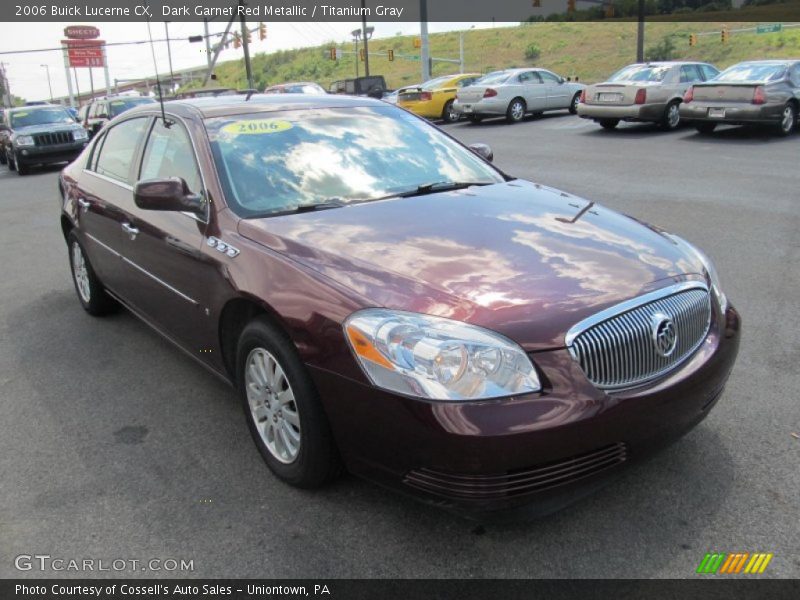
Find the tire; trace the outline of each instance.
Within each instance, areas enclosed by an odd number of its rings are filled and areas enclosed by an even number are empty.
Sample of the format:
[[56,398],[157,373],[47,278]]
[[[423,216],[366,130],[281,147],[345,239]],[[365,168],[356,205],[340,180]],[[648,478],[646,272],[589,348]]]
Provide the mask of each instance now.
[[93,270],[74,231],[68,235],[68,249],[72,278],[79,301],[86,312],[93,316],[102,316],[115,311],[118,307],[117,302],[106,293],[100,281]]
[[521,98],[514,98],[509,104],[506,113],[506,120],[510,123],[517,123],[523,120],[526,112],[526,106],[525,101]]
[[483,115],[479,115],[471,114],[472,115],[468,115],[468,120],[473,124],[477,124],[481,123],[483,119]]
[[680,125],[680,114],[679,109],[680,103],[676,101],[671,101],[666,107],[662,118],[659,122],[659,127],[665,131],[675,131]]
[[577,109],[580,99],[581,93],[579,92],[573,96],[569,109],[569,113],[573,115],[577,114]]
[[444,106],[441,118],[444,123],[452,123],[459,120],[461,115],[457,112],[453,110],[454,100],[449,100]]
[[29,174],[32,168],[27,164],[23,162],[20,162],[18,158],[15,160],[15,164],[16,170],[19,176],[24,176]]
[[796,105],[792,103],[787,103],[784,107],[781,117],[781,121],[778,126],[778,134],[782,137],[788,136],[794,131],[797,126],[798,113]]
[[16,171],[16,165],[11,156],[11,155],[6,152],[6,157],[8,169],[11,171]]
[[600,119],[598,122],[602,128],[608,130],[612,130],[616,128],[619,123],[619,119]]
[[8,161],[7,158],[6,153],[4,148],[0,148],[0,165],[6,165]]
[[694,124],[694,125],[698,133],[704,135],[708,135],[712,133],[716,129],[717,123],[713,122],[698,122]]
[[292,343],[264,318],[256,318],[245,327],[238,341],[236,367],[237,383],[248,427],[257,447],[268,467],[278,478],[291,485],[301,488],[315,488],[333,480],[341,473],[341,465],[328,422],[314,385]]

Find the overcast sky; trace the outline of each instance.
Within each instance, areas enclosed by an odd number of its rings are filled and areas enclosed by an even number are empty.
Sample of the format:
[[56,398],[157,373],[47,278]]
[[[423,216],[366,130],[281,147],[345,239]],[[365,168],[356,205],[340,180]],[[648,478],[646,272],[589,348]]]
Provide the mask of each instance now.
[[[44,64],[48,64],[54,96],[63,96],[68,93],[61,51],[32,53],[0,55],[0,59],[5,65],[12,93],[30,100],[49,98],[48,83]],[[319,21],[298,23],[268,23],[268,38],[262,42],[254,35],[250,53],[273,52],[277,50],[319,45],[332,40],[340,41],[351,40],[350,31],[361,26],[358,22],[344,23]],[[65,25],[73,23],[5,23],[0,23],[0,51],[22,50],[59,47]],[[138,78],[154,74],[153,63],[149,44],[108,47],[108,59],[112,86],[114,78]],[[188,43],[187,36],[203,34],[203,22],[193,23],[170,23],[169,30],[171,45],[173,69],[188,68],[205,64],[205,43]],[[148,40],[147,23],[93,23],[101,31],[101,38],[109,42]],[[419,23],[375,23],[375,37],[390,37],[399,32],[406,34],[419,34]],[[168,56],[165,42],[154,45],[159,72],[168,72]],[[472,24],[458,23],[429,23],[429,32],[436,32],[467,29]],[[90,84],[88,69],[77,69],[81,93],[89,90]],[[242,51],[231,48],[222,52],[220,61],[242,58]],[[154,39],[164,39],[164,23],[151,24]],[[104,86],[103,69],[94,69],[94,88]],[[212,23],[210,33],[224,31],[224,23]],[[476,28],[492,27],[492,23],[475,23]]]

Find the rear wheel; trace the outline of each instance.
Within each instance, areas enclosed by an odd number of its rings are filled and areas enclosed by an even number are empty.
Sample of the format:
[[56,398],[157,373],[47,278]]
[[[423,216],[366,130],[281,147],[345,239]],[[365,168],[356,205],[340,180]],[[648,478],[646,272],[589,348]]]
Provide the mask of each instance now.
[[470,114],[472,115],[468,115],[468,119],[471,123],[476,124],[480,123],[483,119],[483,115]]
[[506,116],[507,121],[513,123],[520,122],[524,118],[526,111],[526,106],[524,100],[520,98],[514,98],[510,103],[507,109]]
[[698,122],[694,125],[698,133],[706,135],[711,134],[715,129],[718,123],[710,122]]
[[608,130],[612,130],[616,128],[619,123],[619,119],[602,119],[597,122],[605,129]]
[[341,471],[340,462],[327,419],[315,388],[293,344],[264,318],[257,318],[246,326],[239,339],[237,353],[237,382],[247,422],[256,446],[270,469],[277,477],[294,486],[305,488],[317,487],[335,478]]
[[6,155],[7,165],[10,171],[16,171],[16,165],[11,154],[6,151]]
[[454,110],[453,106],[454,102],[453,100],[449,100],[445,105],[443,109],[442,116],[442,120],[446,123],[451,123],[457,121],[460,117],[460,113]]
[[778,132],[782,136],[787,136],[792,133],[797,125],[797,109],[795,105],[789,102],[783,109]]
[[83,249],[74,232],[70,232],[68,239],[69,257],[73,280],[79,301],[86,312],[94,316],[101,316],[114,311],[118,305],[105,291],[84,253]]
[[580,98],[581,94],[580,91],[573,96],[569,109],[570,114],[577,114],[578,106],[580,102]]
[[678,128],[680,124],[679,102],[675,101],[669,103],[665,109],[664,114],[659,124],[661,128],[666,131],[672,131]]

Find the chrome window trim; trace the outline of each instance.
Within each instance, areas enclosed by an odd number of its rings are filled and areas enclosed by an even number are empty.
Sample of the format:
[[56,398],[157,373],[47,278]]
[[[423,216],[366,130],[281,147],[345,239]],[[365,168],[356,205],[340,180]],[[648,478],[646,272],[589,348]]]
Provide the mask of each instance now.
[[131,185],[113,178],[106,175],[101,174],[84,167],[83,172],[110,183],[118,185],[117,186],[132,192],[134,187]]
[[622,302],[603,310],[580,321],[571,327],[565,335],[565,345],[569,348],[577,337],[589,329],[609,319],[636,308],[675,294],[693,289],[700,289],[708,293],[709,289],[705,283],[698,281],[688,281],[668,286]]

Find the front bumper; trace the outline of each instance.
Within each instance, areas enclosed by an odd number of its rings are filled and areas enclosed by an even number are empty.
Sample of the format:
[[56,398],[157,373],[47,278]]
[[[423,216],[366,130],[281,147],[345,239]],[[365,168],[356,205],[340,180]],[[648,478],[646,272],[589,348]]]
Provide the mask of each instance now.
[[594,120],[607,119],[616,119],[626,121],[658,121],[663,117],[666,107],[666,103],[660,102],[647,104],[615,106],[616,105],[603,105],[580,103],[577,110],[580,117]]
[[[782,117],[783,104],[771,104],[757,105],[742,103],[717,103],[702,101],[695,101],[688,103],[683,103],[680,108],[680,114],[682,119],[688,122],[693,121],[703,121],[733,124],[758,123],[779,123]],[[724,116],[711,116],[710,110],[718,109],[724,110]]]
[[49,164],[63,162],[71,162],[77,158],[88,143],[89,139],[66,144],[61,144],[46,146],[28,146],[16,147],[14,153],[15,158],[20,162],[27,165],[44,164]]
[[443,507],[480,518],[512,516],[516,510],[529,514],[548,514],[585,495],[625,467],[682,436],[703,419],[719,397],[738,354],[740,317],[731,306],[722,323],[715,319],[704,344],[677,369],[648,387],[608,394],[592,386],[566,349],[536,353],[532,356],[542,376],[543,392],[507,399],[465,403],[428,402],[392,394],[321,369],[310,369],[322,398],[343,459],[351,472]]
[[505,115],[509,104],[508,100],[495,98],[485,98],[475,102],[466,103],[457,99],[454,102],[453,107],[455,111],[465,115],[476,115],[480,116],[487,115]]

